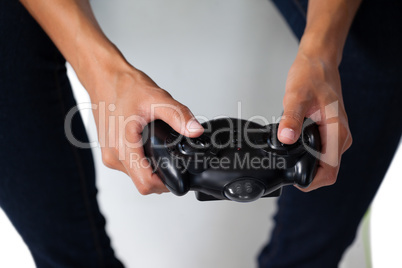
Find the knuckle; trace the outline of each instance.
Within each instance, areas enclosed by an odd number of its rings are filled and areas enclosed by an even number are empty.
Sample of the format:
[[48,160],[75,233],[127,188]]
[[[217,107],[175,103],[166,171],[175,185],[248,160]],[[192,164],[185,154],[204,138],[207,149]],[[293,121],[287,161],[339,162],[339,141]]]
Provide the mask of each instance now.
[[109,150],[104,150],[102,153],[102,161],[105,166],[109,168],[114,168],[116,164],[116,158],[114,153]]
[[340,124],[340,126],[339,131],[341,136],[346,139],[348,135],[349,129],[348,131],[348,127],[343,124]]
[[353,140],[352,135],[348,126],[342,125],[341,124],[340,133],[340,134],[342,138],[344,141],[344,146],[345,150],[349,148],[352,144]]
[[329,177],[327,180],[327,184],[328,186],[332,185],[336,183],[336,178],[332,177]]
[[346,150],[350,148],[353,142],[353,140],[352,136],[350,132],[349,131],[345,142],[345,150]]
[[312,191],[311,187],[307,187],[309,188],[299,188],[299,190],[305,193],[307,193],[311,191]]
[[[131,141],[132,140],[134,139],[142,132],[143,128],[142,124],[136,121],[131,121],[133,122],[130,122],[124,126],[124,134],[126,139]],[[135,142],[137,141],[132,141]]]
[[289,121],[293,123],[294,124],[302,124],[304,119],[304,115],[296,111],[286,111],[282,116],[282,120]]
[[180,104],[176,104],[176,109],[174,109],[173,115],[176,119],[181,120],[185,118],[186,118],[186,116],[190,111],[188,107],[184,105]]
[[351,133],[349,131],[348,142],[348,148],[350,148],[353,143],[353,138]]
[[178,105],[179,111],[180,113],[184,114],[188,114],[190,111],[188,107],[182,104],[180,104]]
[[332,173],[331,173],[329,174],[328,174],[327,178],[326,176],[325,184],[329,186],[335,184],[337,180],[337,178],[336,174]]
[[141,195],[148,195],[153,193],[153,187],[149,186],[151,185],[145,184],[140,185],[142,186],[137,187],[138,190]]
[[160,98],[169,98],[169,99],[173,98],[171,94],[167,91],[164,89],[160,88],[156,91],[159,92],[156,94],[160,96]]
[[152,88],[148,91],[149,93],[144,101],[142,101],[143,104],[148,107],[149,106],[156,103],[161,104],[165,103],[169,103],[169,100],[173,98],[172,97],[169,92],[166,91],[160,88]]

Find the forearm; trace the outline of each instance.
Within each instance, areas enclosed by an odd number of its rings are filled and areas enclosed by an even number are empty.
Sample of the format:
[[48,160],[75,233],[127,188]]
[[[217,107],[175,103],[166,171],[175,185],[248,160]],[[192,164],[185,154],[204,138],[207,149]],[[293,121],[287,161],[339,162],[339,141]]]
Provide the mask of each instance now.
[[307,15],[307,24],[300,45],[300,49],[303,53],[314,57],[316,56],[339,65],[342,57],[343,48],[351,25],[355,15],[362,0],[329,0],[325,1],[319,0],[310,0],[309,3]]
[[100,110],[94,109],[93,114],[98,130],[99,143],[102,151],[102,160],[106,166],[124,172],[131,177],[140,193],[145,194],[166,192],[167,189],[162,182],[147,163],[142,146],[142,133],[144,126],[153,120],[160,119],[164,121],[181,134],[190,137],[197,137],[203,132],[203,128],[197,121],[189,109],[172,98],[170,94],[156,85],[154,81],[144,73],[136,69],[127,62],[119,51],[106,37],[101,30],[92,12],[88,0],[20,0],[39,23],[75,70],[80,80],[90,95],[92,103],[102,103],[107,105],[108,109]]
[[66,59],[72,66],[87,90],[91,91],[95,86],[88,85],[89,81],[95,79],[81,79],[84,76],[90,76],[99,73],[99,67],[105,69],[119,61],[124,62],[124,59],[117,49],[107,38],[103,33],[94,16],[88,0],[54,0],[50,1],[44,0],[21,0],[21,2],[46,32],[61,52]]

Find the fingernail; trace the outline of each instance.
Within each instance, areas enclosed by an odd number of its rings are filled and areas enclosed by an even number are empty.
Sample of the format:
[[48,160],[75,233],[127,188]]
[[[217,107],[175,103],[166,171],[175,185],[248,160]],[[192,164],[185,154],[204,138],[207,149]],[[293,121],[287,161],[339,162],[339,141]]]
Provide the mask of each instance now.
[[281,132],[280,134],[281,136],[289,139],[293,141],[295,137],[295,133],[294,130],[293,130],[289,128],[284,128]]
[[195,119],[191,119],[187,124],[187,129],[190,133],[193,132],[199,132],[199,131],[204,129],[200,123]]

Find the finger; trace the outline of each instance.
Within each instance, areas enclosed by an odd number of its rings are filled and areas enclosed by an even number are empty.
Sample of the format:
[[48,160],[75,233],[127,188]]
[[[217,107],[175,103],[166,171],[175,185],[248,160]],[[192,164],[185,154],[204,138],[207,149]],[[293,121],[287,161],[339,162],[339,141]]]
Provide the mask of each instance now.
[[150,163],[144,155],[143,148],[142,135],[140,134],[147,122],[143,117],[132,115],[123,122],[119,123],[119,137],[116,142],[115,151],[114,155],[123,167],[126,173],[130,176],[136,187],[141,194],[146,195],[153,193],[157,193],[168,192],[168,190],[163,183],[158,177],[157,175],[153,174]]
[[124,166],[118,158],[118,153],[116,152],[114,152],[114,150],[113,150],[106,149],[102,150],[102,161],[105,166],[111,169],[113,169],[118,170],[127,174],[128,176],[128,172]]
[[[126,174],[131,177],[137,188],[141,194],[160,193],[169,191],[163,184],[157,175],[152,173],[152,168],[150,172],[149,171],[141,172],[142,170],[141,165],[146,168],[150,167],[146,159],[141,158],[141,151],[132,150],[127,156],[131,157],[132,162],[125,165],[122,163],[127,163],[124,158],[123,161],[119,160],[118,153],[114,153],[110,150],[103,150],[102,155],[102,160],[105,166],[112,169],[118,170]],[[134,157],[138,154],[138,159]],[[132,170],[129,169],[132,168]]]
[[292,144],[297,141],[301,133],[303,123],[306,113],[309,108],[309,102],[301,102],[297,98],[293,97],[288,100],[285,96],[284,107],[284,112],[281,118],[278,130],[278,139],[283,143],[288,144]]
[[191,112],[187,107],[180,103],[172,99],[165,100],[165,105],[158,106],[158,107],[155,111],[155,115],[156,119],[160,119],[170,125],[174,130],[183,135],[189,137],[197,137],[203,133],[204,129]]
[[161,179],[154,173],[150,163],[143,153],[142,149],[136,148],[138,149],[130,149],[127,154],[127,160],[122,162],[128,173],[135,185],[139,192],[143,195],[147,195],[153,193],[157,193],[170,192],[163,183]]
[[[123,145],[125,147],[120,146],[119,157],[122,164],[131,178],[139,192],[143,195],[147,195],[153,193],[161,193],[169,191],[157,175],[153,173],[153,170],[150,163],[146,157],[144,156],[144,152],[142,146],[139,146],[142,142],[138,142],[134,143],[127,143]],[[132,139],[139,141],[141,140],[141,135],[137,134],[132,134]],[[123,152],[121,150],[124,148]]]
[[339,169],[337,167],[333,167],[329,165],[324,165],[319,166],[315,177],[311,184],[307,188],[303,188],[296,186],[299,189],[304,192],[309,192],[322,187],[327,186],[333,185],[336,181]]
[[342,153],[340,149],[343,145],[341,135],[339,137],[338,124],[329,124],[325,125],[321,125],[319,126],[321,141],[322,148],[320,157],[319,166],[316,174],[312,182],[308,188],[302,188],[298,187],[301,191],[308,192],[324,186],[328,186],[334,184],[336,181],[340,163]]

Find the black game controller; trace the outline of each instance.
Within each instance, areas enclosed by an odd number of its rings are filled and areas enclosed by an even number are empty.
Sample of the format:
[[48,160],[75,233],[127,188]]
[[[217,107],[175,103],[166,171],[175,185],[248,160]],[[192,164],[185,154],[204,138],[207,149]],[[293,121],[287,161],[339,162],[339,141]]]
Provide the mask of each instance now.
[[145,127],[142,135],[144,144],[144,151],[155,171],[170,191],[179,196],[186,194],[190,190],[195,191],[197,199],[201,201],[214,200],[231,200],[241,202],[249,202],[264,197],[280,196],[283,185],[296,185],[303,188],[309,186],[315,175],[318,166],[321,144],[318,126],[309,119],[305,120],[301,137],[295,144],[290,145],[282,144],[277,138],[277,132],[278,124],[270,124],[265,126],[246,120],[230,118],[220,118],[202,123],[205,132],[198,138],[189,138],[179,134],[163,121],[157,120],[150,123]]

